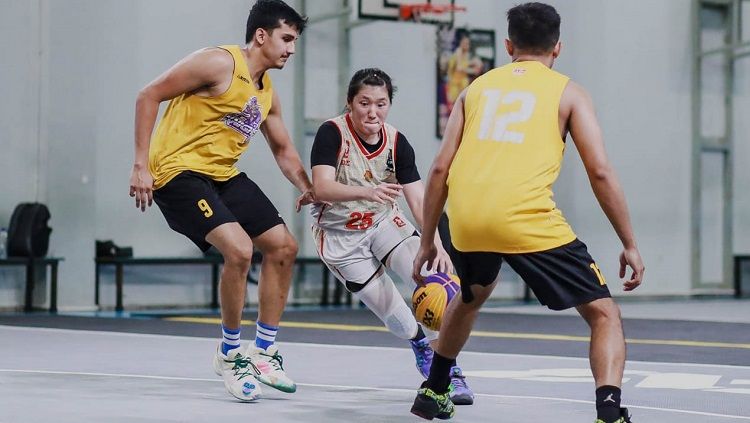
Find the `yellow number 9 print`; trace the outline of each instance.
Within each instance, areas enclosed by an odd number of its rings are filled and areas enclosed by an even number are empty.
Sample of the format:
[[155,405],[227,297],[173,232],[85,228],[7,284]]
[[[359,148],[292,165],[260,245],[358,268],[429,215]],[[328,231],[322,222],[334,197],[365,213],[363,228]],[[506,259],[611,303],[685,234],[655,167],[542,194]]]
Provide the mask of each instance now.
[[213,214],[213,212],[211,208],[205,199],[200,199],[197,204],[200,210],[204,212],[204,216],[207,218],[211,217]]

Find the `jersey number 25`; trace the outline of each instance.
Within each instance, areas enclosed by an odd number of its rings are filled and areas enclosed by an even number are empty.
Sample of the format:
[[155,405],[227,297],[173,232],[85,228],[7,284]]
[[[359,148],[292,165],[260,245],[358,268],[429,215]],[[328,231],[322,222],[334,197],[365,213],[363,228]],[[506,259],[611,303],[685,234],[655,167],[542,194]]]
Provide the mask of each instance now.
[[346,228],[354,230],[364,230],[372,226],[374,213],[372,212],[354,212],[350,214],[350,218],[346,224]]

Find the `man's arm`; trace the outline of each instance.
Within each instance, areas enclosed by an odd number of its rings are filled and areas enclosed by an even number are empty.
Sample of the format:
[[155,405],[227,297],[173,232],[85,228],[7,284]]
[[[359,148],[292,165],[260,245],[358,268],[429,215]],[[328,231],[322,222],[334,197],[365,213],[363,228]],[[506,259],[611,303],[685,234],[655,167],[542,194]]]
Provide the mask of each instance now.
[[464,121],[464,105],[466,90],[463,90],[455,102],[445,129],[442,143],[439,151],[433,162],[427,181],[422,211],[422,235],[420,249],[414,261],[413,277],[416,281],[421,283],[423,279],[420,273],[422,267],[426,262],[429,268],[433,268],[433,262],[437,254],[437,249],[434,243],[437,226],[447,198],[448,189],[446,183],[450,167],[460,144],[463,133]]
[[[419,180],[414,182],[403,185],[403,191],[406,202],[416,221],[418,229],[422,230],[423,224],[424,195],[425,189],[424,184]],[[449,273],[453,273],[453,267],[448,254],[445,250],[441,239],[439,233],[435,230],[434,241],[437,251],[437,257],[435,265],[437,271]]]
[[625,198],[617,177],[608,160],[605,149],[601,132],[590,96],[583,88],[571,81],[564,91],[562,102],[568,103],[570,108],[569,129],[574,142],[585,167],[593,191],[602,209],[609,220],[622,243],[624,249],[620,257],[620,278],[624,277],[626,264],[634,270],[631,278],[623,283],[626,291],[634,290],[642,281],[643,273],[645,269],[638,251]]
[[135,198],[137,207],[145,212],[146,205],[151,206],[152,201],[153,177],[148,170],[149,149],[151,137],[158,112],[159,104],[163,101],[169,100],[182,94],[203,89],[210,95],[213,90],[222,90],[222,80],[230,75],[234,66],[232,56],[225,51],[220,49],[205,49],[193,53],[183,59],[139,91],[136,102],[135,123],[135,157],[130,182],[130,196]]
[[301,193],[312,193],[312,184],[305,170],[299,155],[291,140],[282,118],[280,100],[276,92],[274,92],[271,107],[267,116],[260,128],[281,171],[286,177]]

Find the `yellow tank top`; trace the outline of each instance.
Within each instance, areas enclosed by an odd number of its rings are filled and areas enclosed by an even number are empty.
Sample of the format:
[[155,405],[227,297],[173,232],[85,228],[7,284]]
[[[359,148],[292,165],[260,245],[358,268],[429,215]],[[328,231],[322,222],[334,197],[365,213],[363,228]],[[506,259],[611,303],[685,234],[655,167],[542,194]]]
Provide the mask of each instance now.
[[505,253],[523,253],[550,250],[572,241],[577,238],[552,199],[552,186],[559,175],[565,144],[561,137],[558,118],[560,98],[569,78],[554,71],[538,61],[512,63],[493,70],[476,79],[468,88],[465,100],[465,120],[462,141],[449,171],[447,208],[453,245],[460,251],[483,251]]
[[204,174],[218,181],[225,181],[239,173],[235,165],[241,154],[247,149],[250,140],[258,131],[261,124],[267,116],[272,103],[273,91],[271,80],[266,72],[262,78],[262,89],[257,89],[252,81],[243,55],[239,46],[219,46],[232,54],[235,63],[231,84],[225,92],[217,96],[207,97],[186,93],[171,100],[152,139],[149,154],[149,168],[154,178],[154,185],[157,190],[182,171],[190,170]]

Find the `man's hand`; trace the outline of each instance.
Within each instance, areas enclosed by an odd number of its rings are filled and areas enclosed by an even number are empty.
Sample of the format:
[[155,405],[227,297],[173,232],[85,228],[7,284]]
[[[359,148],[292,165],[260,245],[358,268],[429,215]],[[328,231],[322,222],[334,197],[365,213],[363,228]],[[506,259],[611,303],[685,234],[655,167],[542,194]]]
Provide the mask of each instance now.
[[645,269],[642,259],[637,248],[625,248],[619,256],[620,264],[619,278],[624,278],[626,274],[626,266],[630,266],[633,271],[629,279],[623,283],[624,289],[626,291],[631,291],[637,288],[642,282],[642,280]]
[[129,194],[131,197],[135,197],[136,208],[140,208],[144,213],[147,206],[151,207],[153,200],[153,177],[147,168],[143,168],[142,166],[134,165],[131,173]]
[[312,189],[308,189],[301,194],[296,200],[295,204],[296,208],[296,212],[300,212],[302,207],[311,204],[316,203],[315,197],[314,193]]
[[413,264],[413,270],[412,277],[417,284],[421,286],[424,285],[424,277],[421,273],[421,270],[425,263],[427,263],[427,269],[433,269],[433,264],[437,256],[437,247],[432,243],[426,244],[422,243],[415,257]]
[[436,257],[434,261],[434,268],[428,268],[428,270],[450,274],[454,273],[454,269],[449,255],[442,245],[436,245],[437,253]]
[[371,189],[367,200],[383,204],[396,202],[398,197],[402,196],[403,188],[400,184],[383,183]]

